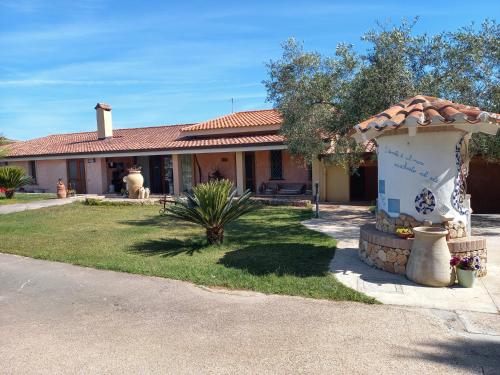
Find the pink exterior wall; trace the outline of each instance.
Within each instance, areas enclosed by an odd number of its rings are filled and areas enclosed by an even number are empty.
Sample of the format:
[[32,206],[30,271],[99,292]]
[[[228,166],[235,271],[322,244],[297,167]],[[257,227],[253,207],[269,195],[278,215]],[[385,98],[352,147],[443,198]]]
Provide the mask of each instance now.
[[66,160],[37,160],[36,163],[38,188],[45,189],[49,192],[56,193],[56,186],[60,177],[67,185],[67,169]]
[[[201,182],[207,182],[209,174],[217,170],[221,173],[223,177],[236,183],[236,170],[235,153],[228,152],[225,153],[196,154],[196,158],[201,169]],[[198,166],[195,161],[193,164],[194,179],[195,183],[199,183],[200,179]]]
[[[297,158],[293,158],[286,150],[283,150],[282,158],[283,164],[283,180],[276,181],[282,183],[304,183],[309,184],[308,172],[307,168],[302,160]],[[271,173],[270,170],[270,151],[256,151],[255,156],[256,182],[257,189],[259,189],[262,183],[266,183],[269,182]]]
[[[8,164],[10,166],[15,166],[23,168],[26,174],[30,175],[29,165],[29,161],[9,161]],[[32,192],[37,190],[35,189],[39,188],[39,186],[35,184],[31,185],[24,186],[24,190],[28,192]],[[38,175],[38,164],[36,164],[36,171]]]
[[86,172],[86,190],[88,194],[103,194],[107,189],[107,181],[106,160],[103,158],[97,158],[93,159],[84,159]]
[[[217,170],[221,173],[223,177],[232,181],[236,184],[236,158],[234,152],[196,154],[197,163],[193,162],[194,183],[200,183],[198,163],[201,170],[201,182],[207,182],[209,174]],[[94,194],[102,194],[106,192],[111,181],[112,170],[107,167],[107,162],[105,158],[96,158],[94,162],[87,162],[94,159],[84,159],[86,174],[86,185],[87,193]],[[63,160],[40,160],[36,161],[38,188],[45,189],[49,192],[56,192],[56,184],[61,177],[67,186],[67,161]],[[310,184],[308,177],[308,171],[302,160],[292,157],[287,151],[283,149],[283,180],[276,181],[282,183],[301,183]],[[269,182],[270,176],[270,151],[255,151],[255,171],[256,189],[260,188],[261,184]],[[126,168],[131,168],[133,161],[133,157],[108,158],[108,161],[123,162]],[[29,162],[9,162],[9,165],[19,165],[27,170]]]
[[27,174],[28,172],[28,166],[29,162],[27,161],[9,161],[8,164],[10,166],[15,166],[20,167],[24,169]]

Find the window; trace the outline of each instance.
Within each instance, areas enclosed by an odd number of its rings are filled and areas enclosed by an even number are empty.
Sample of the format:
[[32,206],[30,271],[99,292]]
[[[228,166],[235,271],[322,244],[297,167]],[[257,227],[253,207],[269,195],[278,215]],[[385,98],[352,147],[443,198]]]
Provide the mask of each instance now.
[[32,183],[36,185],[37,183],[36,165],[36,161],[30,161],[29,164],[29,174],[32,178]]
[[192,190],[193,181],[192,170],[192,156],[187,154],[186,155],[182,155],[180,156],[182,179],[182,183],[181,188],[183,192],[190,191]]
[[282,153],[282,151],[280,150],[271,150],[270,153],[270,166],[271,170],[270,176],[271,174],[271,180],[283,179]]

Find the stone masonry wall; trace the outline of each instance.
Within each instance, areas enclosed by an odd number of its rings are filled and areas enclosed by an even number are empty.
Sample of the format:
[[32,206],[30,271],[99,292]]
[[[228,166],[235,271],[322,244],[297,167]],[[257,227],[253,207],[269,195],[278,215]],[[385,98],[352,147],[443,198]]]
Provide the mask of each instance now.
[[402,214],[399,216],[394,218],[390,216],[383,210],[378,210],[376,216],[376,228],[380,231],[388,233],[395,233],[398,227],[412,228],[420,226],[436,226],[442,227],[448,230],[450,239],[466,237],[467,236],[466,225],[462,221],[456,222],[447,222],[442,224],[440,223],[433,224],[425,221],[419,221],[410,215]]
[[[405,274],[406,266],[413,242],[413,239],[400,239],[396,235],[379,231],[374,225],[368,224],[361,227],[359,246],[359,255],[362,260],[369,265],[392,273],[401,274]],[[481,259],[482,269],[478,272],[478,276],[485,276],[487,272],[486,266],[487,258],[486,242],[484,238],[480,237],[469,237],[463,238],[452,239],[448,241],[448,245],[451,255],[461,257],[478,255]]]

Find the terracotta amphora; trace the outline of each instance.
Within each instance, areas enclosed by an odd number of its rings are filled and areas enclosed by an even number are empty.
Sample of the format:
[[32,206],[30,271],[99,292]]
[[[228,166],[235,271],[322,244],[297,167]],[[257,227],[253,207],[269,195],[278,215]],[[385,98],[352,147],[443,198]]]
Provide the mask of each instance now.
[[143,187],[144,179],[141,173],[141,169],[130,169],[128,174],[127,177],[127,183],[129,198],[133,199],[137,199],[140,188]]
[[57,184],[57,197],[60,198],[66,198],[67,194],[66,188],[62,180],[63,179],[59,179],[58,183]]
[[447,230],[439,227],[415,227],[413,230],[415,236],[406,268],[406,276],[411,280],[419,284],[436,287],[443,287],[451,285],[455,280],[455,276],[452,268],[450,265],[451,255],[446,240]]

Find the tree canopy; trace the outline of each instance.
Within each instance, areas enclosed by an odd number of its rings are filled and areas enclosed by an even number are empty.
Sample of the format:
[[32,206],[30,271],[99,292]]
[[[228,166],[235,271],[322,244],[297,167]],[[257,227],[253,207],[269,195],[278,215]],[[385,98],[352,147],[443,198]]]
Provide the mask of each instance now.
[[[282,129],[292,154],[299,155],[309,161],[323,154],[330,144],[329,140],[336,137],[335,151],[327,156],[333,162],[347,168],[356,166],[364,149],[346,135],[354,125],[402,100],[419,94],[439,97],[461,103],[477,106],[484,110],[498,113],[500,109],[499,71],[500,67],[500,28],[496,21],[487,20],[478,26],[473,24],[452,32],[444,31],[436,35],[416,35],[413,31],[417,18],[411,22],[405,21],[398,25],[385,25],[378,23],[376,28],[363,35],[360,39],[369,46],[364,53],[356,52],[351,44],[338,44],[332,57],[315,52],[305,51],[302,44],[292,38],[284,43],[282,57],[267,64],[269,76],[264,82],[268,93],[268,100],[282,113],[284,121]],[[500,135],[494,137],[474,134],[471,146],[473,152],[494,159],[500,159]]]
[[0,158],[4,157],[7,155],[7,151],[5,146],[11,142],[5,137],[1,134],[0,135]]

